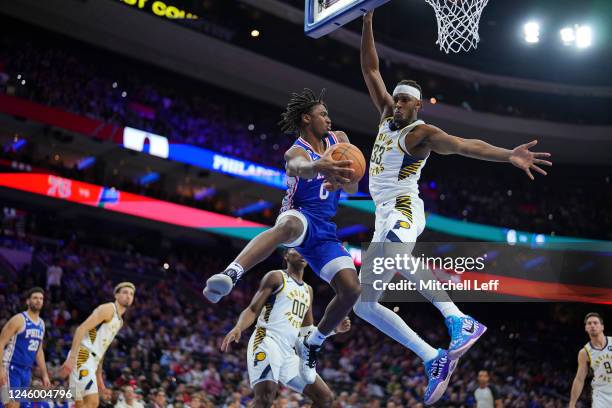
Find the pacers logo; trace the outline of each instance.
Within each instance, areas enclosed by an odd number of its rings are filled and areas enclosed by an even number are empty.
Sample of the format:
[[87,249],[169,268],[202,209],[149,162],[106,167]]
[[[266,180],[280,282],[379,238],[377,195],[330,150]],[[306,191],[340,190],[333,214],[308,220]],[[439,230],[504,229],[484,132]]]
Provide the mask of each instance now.
[[258,363],[265,360],[266,358],[266,353],[264,352],[257,352],[255,355],[255,359],[254,364],[256,367]]
[[79,371],[79,379],[81,379],[88,376],[89,372],[87,369],[83,369]]

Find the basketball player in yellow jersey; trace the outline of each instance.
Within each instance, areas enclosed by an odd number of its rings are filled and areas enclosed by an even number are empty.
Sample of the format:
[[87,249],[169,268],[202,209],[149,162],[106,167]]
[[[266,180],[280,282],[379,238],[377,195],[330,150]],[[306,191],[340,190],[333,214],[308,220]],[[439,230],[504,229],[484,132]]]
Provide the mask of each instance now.
[[96,408],[99,404],[99,394],[106,398],[111,392],[105,388],[102,374],[104,354],[123,324],[122,316],[133,303],[135,292],[135,285],[129,282],[121,282],[115,288],[115,301],[103,304],[97,307],[92,313],[75,331],[71,348],[61,372],[64,377],[69,376],[70,389],[75,393],[75,403],[77,408]]
[[612,337],[606,337],[604,333],[604,325],[603,318],[597,313],[588,313],[585,318],[585,330],[591,340],[578,352],[578,367],[576,375],[572,385],[569,408],[575,408],[578,400],[583,389],[585,379],[590,369],[594,375],[591,382],[592,390],[592,408],[608,408],[612,407]]
[[[532,170],[547,175],[540,165],[552,165],[543,157],[549,157],[550,153],[535,153],[528,150],[538,142],[533,141],[510,150],[493,146],[481,140],[456,137],[418,119],[417,115],[422,105],[421,88],[416,82],[407,80],[399,82],[391,96],[387,89],[380,73],[372,26],[373,12],[364,15],[361,51],[361,68],[371,98],[381,115],[378,135],[375,140],[370,163],[369,180],[370,192],[376,205],[376,219],[373,243],[394,242],[406,243],[409,253],[425,227],[425,216],[423,202],[419,197],[418,178],[431,152],[445,155],[457,154],[482,160],[512,163],[533,179]],[[449,350],[435,349],[424,341],[396,314],[378,303],[377,299],[358,302],[354,307],[356,314],[419,355],[424,362],[429,382],[424,398],[426,404],[434,403],[443,395],[457,360],[468,350],[485,331],[486,327],[471,317],[464,315],[448,297],[424,291],[420,292],[435,305],[443,315],[451,337]],[[390,281],[396,271],[389,271],[382,279]],[[368,278],[361,273],[362,286]],[[418,272],[431,275],[428,270]]]
[[[242,333],[257,320],[256,327],[247,345],[247,361],[250,384],[254,391],[254,408],[270,408],[276,397],[279,382],[288,387],[311,398],[315,407],[330,407],[333,400],[333,394],[318,374],[313,384],[300,374],[300,359],[293,347],[300,337],[304,337],[314,330],[312,310],[313,289],[303,281],[303,273],[307,263],[295,249],[291,248],[286,251],[284,258],[287,265],[287,270],[277,270],[269,272],[265,275],[249,306],[242,312],[236,325],[225,337],[220,348],[224,352],[228,351],[232,342],[238,343]],[[350,321],[346,318],[331,334],[345,332],[350,329]]]

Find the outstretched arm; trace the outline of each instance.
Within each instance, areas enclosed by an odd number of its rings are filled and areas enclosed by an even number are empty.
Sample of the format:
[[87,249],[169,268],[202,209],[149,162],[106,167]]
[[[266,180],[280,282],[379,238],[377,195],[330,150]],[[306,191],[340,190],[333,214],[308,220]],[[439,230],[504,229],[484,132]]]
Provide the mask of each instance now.
[[269,296],[279,289],[283,284],[283,279],[280,271],[271,271],[266,274],[262,280],[259,288],[248,307],[243,310],[239,317],[238,321],[232,330],[227,334],[222,343],[221,350],[223,352],[229,351],[231,342],[239,343],[242,332],[250,327],[254,323],[264,306]]
[[363,18],[363,26],[361,46],[361,65],[362,73],[372,100],[379,111],[381,115],[381,119],[392,115],[394,102],[392,97],[388,92],[379,70],[379,60],[375,45],[372,22],[373,18],[373,11],[369,11]]
[[578,366],[575,378],[572,385],[569,406],[569,408],[575,408],[577,402],[582,392],[584,386],[584,382],[588,372],[588,359],[587,352],[583,349],[581,349],[578,355]]
[[540,152],[531,152],[529,149],[537,144],[537,140],[524,144],[518,146],[512,150],[501,148],[477,139],[465,139],[447,134],[447,133],[433,126],[427,125],[427,134],[424,140],[431,150],[439,154],[447,155],[450,154],[457,154],[477,159],[490,161],[505,162],[511,163],[526,173],[530,179],[534,179],[531,169],[543,175],[548,175],[539,165],[553,166],[551,162],[543,159],[551,156],[550,153]]

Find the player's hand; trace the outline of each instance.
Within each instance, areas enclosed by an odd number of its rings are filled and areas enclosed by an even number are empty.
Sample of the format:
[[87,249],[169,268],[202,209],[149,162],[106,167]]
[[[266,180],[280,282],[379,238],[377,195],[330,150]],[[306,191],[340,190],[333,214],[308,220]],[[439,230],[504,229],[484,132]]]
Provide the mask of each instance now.
[[347,332],[350,330],[351,326],[351,322],[349,318],[347,317],[345,317],[341,323],[335,328],[335,332],[338,334]]
[[48,374],[44,374],[42,377],[42,381],[44,389],[45,388],[49,388],[51,386],[51,382],[49,377]]
[[0,387],[1,387],[7,384],[7,374],[6,370],[2,364],[0,364]]
[[369,11],[363,15],[363,19],[364,23],[371,23],[373,19],[373,17],[374,11],[372,10],[370,11]]
[[349,166],[352,164],[352,160],[346,160],[336,161],[331,156],[331,151],[329,148],[320,159],[315,162],[315,167],[316,171],[324,176],[329,181],[333,183],[344,184],[350,183],[354,170]]
[[222,352],[226,352],[230,350],[230,345],[232,341],[236,343],[239,343],[241,336],[241,332],[240,328],[236,326],[226,335],[223,341],[221,346],[221,350]]
[[534,170],[543,175],[547,175],[547,172],[538,166],[541,165],[552,166],[552,162],[540,158],[551,157],[551,153],[541,152],[531,152],[529,149],[537,144],[537,139],[530,142],[519,146],[513,149],[509,159],[512,164],[525,172],[532,181],[534,177],[530,170]]
[[104,385],[100,386],[99,384],[98,389],[98,391],[101,399],[107,401],[111,399],[112,395],[112,391]]
[[70,374],[72,371],[75,365],[75,361],[69,356],[64,363],[61,368],[59,374],[61,378],[67,378]]

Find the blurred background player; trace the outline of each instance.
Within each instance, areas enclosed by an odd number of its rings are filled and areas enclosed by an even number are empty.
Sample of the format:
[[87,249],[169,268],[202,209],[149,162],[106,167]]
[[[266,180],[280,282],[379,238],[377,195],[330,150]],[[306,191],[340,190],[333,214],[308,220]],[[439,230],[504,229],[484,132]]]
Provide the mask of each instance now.
[[96,408],[99,404],[99,393],[106,399],[110,392],[105,387],[102,374],[104,354],[123,325],[122,317],[134,301],[135,287],[132,282],[121,282],[115,288],[115,301],[103,304],[97,307],[91,314],[75,331],[70,351],[62,368],[63,377],[70,375],[69,381],[71,390],[75,393],[75,402],[77,407]]
[[[304,337],[314,329],[312,308],[313,298],[313,289],[302,280],[307,262],[295,249],[291,248],[286,251],[284,258],[288,269],[268,272],[261,281],[260,287],[252,299],[250,305],[242,312],[236,325],[224,338],[221,348],[223,352],[228,351],[232,341],[238,343],[242,333],[257,320],[256,327],[249,341],[247,352],[247,362],[250,384],[254,392],[254,404],[256,408],[271,407],[277,395],[279,382],[284,385],[311,398],[315,407],[331,407],[334,395],[318,374],[314,382],[309,381],[300,374],[300,360],[293,347],[300,336]],[[350,321],[346,318],[335,330],[342,334],[350,329]]]
[[287,133],[297,133],[298,138],[285,153],[288,189],[274,227],[260,234],[251,241],[223,273],[214,275],[208,279],[204,294],[210,301],[217,302],[223,296],[227,295],[243,273],[265,259],[280,245],[296,249],[305,259],[317,275],[331,285],[335,293],[316,329],[298,345],[298,353],[303,358],[303,372],[311,382],[315,379],[316,354],[324,340],[349,312],[357,300],[361,290],[354,264],[350,255],[337,237],[335,222],[330,219],[336,215],[340,195],[339,184],[346,193],[356,193],[358,188],[357,182],[351,183],[349,178],[354,170],[347,168],[352,161],[334,161],[326,151],[334,144],[348,142],[348,136],[342,131],[332,132],[331,121],[326,104],[322,99],[323,91],[318,97],[309,89],[304,89],[300,94],[294,93],[280,122],[283,131]]
[[612,337],[605,336],[603,318],[597,313],[588,313],[584,319],[585,328],[590,340],[578,353],[578,367],[575,378],[572,385],[569,406],[571,408],[575,408],[583,388],[585,380],[590,369],[594,375],[591,382],[592,390],[592,408],[607,408],[612,407]]
[[[419,197],[418,179],[431,151],[441,154],[457,154],[483,160],[509,162],[523,170],[533,179],[531,169],[546,174],[538,165],[551,165],[551,163],[537,157],[549,157],[549,153],[532,153],[528,149],[535,145],[536,141],[519,146],[513,150],[496,147],[478,139],[464,139],[449,135],[443,131],[416,118],[422,105],[421,87],[415,82],[408,80],[399,81],[391,96],[388,92],[379,70],[379,62],[374,40],[372,24],[373,12],[364,15],[361,54],[362,72],[371,98],[381,115],[381,119],[370,162],[370,192],[376,205],[376,224],[372,242],[398,242],[412,244],[410,250],[425,227],[425,217],[423,201]],[[453,361],[461,357],[486,330],[485,326],[469,316],[462,313],[448,297],[421,292],[443,313],[451,338],[449,350],[435,349],[418,336],[396,313],[378,303],[376,299],[360,302],[355,306],[355,313],[415,352],[424,361],[429,381],[424,401],[430,405],[442,396],[454,368]],[[383,279],[388,281],[393,278],[395,271],[389,271]]]
[[8,401],[8,391],[16,389],[27,389],[30,385],[32,367],[34,363],[41,369],[43,386],[48,387],[50,383],[43,350],[43,340],[45,332],[45,325],[43,320],[40,316],[44,301],[44,290],[39,287],[33,287],[27,293],[27,310],[14,316],[5,324],[0,333],[0,352],[2,356],[2,363],[0,367],[0,393],[3,403],[9,408],[15,408],[19,406],[19,401]]

